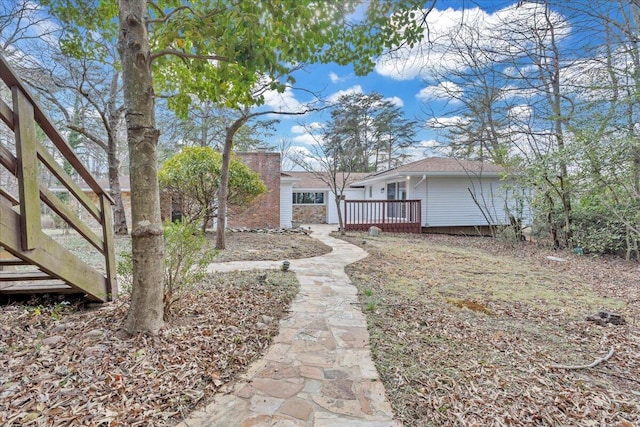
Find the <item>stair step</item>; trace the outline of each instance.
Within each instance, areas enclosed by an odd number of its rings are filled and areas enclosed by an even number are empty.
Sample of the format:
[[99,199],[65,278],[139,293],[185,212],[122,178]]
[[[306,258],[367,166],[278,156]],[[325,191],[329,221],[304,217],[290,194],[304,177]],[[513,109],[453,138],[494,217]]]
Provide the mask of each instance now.
[[36,270],[25,271],[21,270],[11,270],[9,271],[0,271],[0,282],[28,281],[43,280],[51,280],[52,277],[46,273]]
[[44,293],[79,293],[78,289],[75,289],[63,282],[58,280],[51,280],[48,282],[14,282],[0,283],[0,293],[5,294],[21,294]]
[[24,261],[18,258],[0,258],[0,267],[7,266],[13,266],[26,265],[28,264]]

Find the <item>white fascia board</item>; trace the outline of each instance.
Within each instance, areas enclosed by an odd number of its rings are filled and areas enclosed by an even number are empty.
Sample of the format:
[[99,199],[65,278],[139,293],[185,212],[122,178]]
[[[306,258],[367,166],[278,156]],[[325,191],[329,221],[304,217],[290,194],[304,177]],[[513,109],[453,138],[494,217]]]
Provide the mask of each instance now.
[[405,179],[408,177],[466,177],[476,178],[483,177],[492,178],[501,177],[503,174],[496,172],[483,172],[479,173],[471,172],[461,172],[457,171],[453,172],[445,171],[447,172],[427,172],[412,171],[408,172],[399,172],[391,174],[387,174],[378,176],[363,180],[357,181],[351,184],[351,186],[362,186],[369,185],[380,182],[394,181],[400,179]]
[[287,176],[281,176],[280,179],[281,182],[288,183],[292,183],[299,182],[300,180],[300,178],[293,177]]

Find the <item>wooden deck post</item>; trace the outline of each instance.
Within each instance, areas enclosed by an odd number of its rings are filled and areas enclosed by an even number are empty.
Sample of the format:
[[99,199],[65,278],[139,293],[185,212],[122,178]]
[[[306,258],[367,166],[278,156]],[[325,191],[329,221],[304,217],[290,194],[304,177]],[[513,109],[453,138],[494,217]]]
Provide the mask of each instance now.
[[22,91],[16,86],[12,86],[14,129],[15,133],[17,160],[17,174],[19,193],[21,225],[21,241],[23,250],[30,250],[36,248],[41,232],[41,222],[36,145],[36,133],[33,107]]
[[107,296],[109,300],[113,300],[117,298],[118,290],[116,276],[116,267],[113,231],[112,206],[112,201],[104,192],[100,197],[100,203],[104,241],[104,248],[105,264],[107,283]]

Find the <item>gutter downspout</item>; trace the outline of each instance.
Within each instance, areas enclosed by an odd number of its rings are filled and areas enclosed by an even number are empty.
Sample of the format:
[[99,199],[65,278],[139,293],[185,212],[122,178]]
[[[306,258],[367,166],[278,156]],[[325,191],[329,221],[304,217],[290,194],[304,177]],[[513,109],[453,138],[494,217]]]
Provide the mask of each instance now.
[[[428,203],[428,189],[429,188],[425,188],[425,192],[424,209],[425,224],[424,227],[428,226],[427,225]],[[426,174],[423,174],[421,179],[414,187],[414,189],[418,189],[416,188],[422,183],[426,181]],[[421,225],[420,223],[421,227],[423,227],[422,222],[422,218],[420,219]],[[425,187],[426,187],[426,183],[425,182]]]

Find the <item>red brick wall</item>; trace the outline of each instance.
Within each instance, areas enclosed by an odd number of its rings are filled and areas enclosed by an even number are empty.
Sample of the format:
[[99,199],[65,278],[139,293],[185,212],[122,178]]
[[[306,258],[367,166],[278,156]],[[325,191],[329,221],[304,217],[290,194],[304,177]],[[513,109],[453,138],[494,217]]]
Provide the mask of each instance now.
[[240,152],[236,155],[241,158],[250,168],[258,173],[265,184],[267,188],[267,192],[258,197],[248,208],[241,210],[237,207],[229,207],[227,217],[227,227],[270,228],[279,228],[280,222],[280,153],[268,152]]

